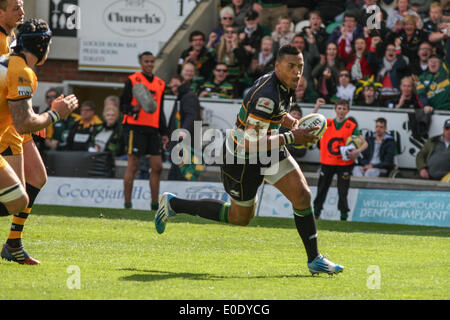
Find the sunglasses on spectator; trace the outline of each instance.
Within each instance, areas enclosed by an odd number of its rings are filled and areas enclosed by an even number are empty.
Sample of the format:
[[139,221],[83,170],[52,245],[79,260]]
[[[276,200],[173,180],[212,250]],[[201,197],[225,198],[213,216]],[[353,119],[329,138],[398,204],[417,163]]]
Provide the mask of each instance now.
[[342,73],[338,75],[341,77],[350,77],[350,75],[346,73]]
[[215,69],[215,71],[220,72],[226,72],[229,70],[225,69]]
[[57,97],[57,95],[48,95],[47,94],[46,99],[56,99]]
[[226,30],[225,33],[237,33],[237,31],[231,30]]
[[231,17],[222,17],[222,19],[227,20],[233,20],[233,18]]

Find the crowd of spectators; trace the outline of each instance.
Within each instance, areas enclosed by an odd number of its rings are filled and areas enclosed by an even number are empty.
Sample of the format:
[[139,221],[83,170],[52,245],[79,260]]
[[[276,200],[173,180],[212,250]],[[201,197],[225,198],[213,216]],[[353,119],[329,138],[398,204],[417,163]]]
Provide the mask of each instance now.
[[[176,86],[165,86],[165,94],[178,94],[177,87],[188,89],[199,98],[241,99],[256,79],[274,69],[276,52],[284,44],[292,44],[303,53],[305,64],[303,73],[296,91],[295,100],[296,104],[309,103],[332,104],[342,99],[348,100],[350,106],[360,106],[420,110],[415,116],[430,117],[434,110],[450,110],[450,84],[449,80],[450,52],[450,1],[380,0],[327,0],[315,1],[223,0],[218,10],[219,24],[210,32],[196,30],[189,34],[189,46],[180,55],[174,82],[181,82]],[[75,114],[55,124],[48,130],[44,145],[47,150],[109,151],[118,156],[125,154],[121,122],[121,107],[118,97],[110,96],[105,101],[102,115],[95,115],[95,105],[90,101],[82,102],[80,115]],[[49,106],[59,93],[51,88],[45,95]],[[301,107],[292,111],[301,114]]]
[[[368,0],[279,1],[257,0],[221,1],[219,12],[220,24],[209,33],[194,31],[190,36],[190,47],[183,51],[178,62],[178,73],[185,78],[182,72],[189,63],[190,73],[187,78],[194,93],[202,97],[212,97],[241,99],[255,79],[273,69],[275,53],[280,46],[290,43],[296,46],[303,54],[305,62],[304,78],[309,89],[314,91],[328,103],[333,103],[339,99],[347,99],[351,104],[392,108],[421,108],[428,107],[437,110],[450,110],[449,55],[448,51],[450,28],[449,1]],[[219,81],[216,66],[219,62],[221,70],[227,68],[226,78]],[[204,92],[213,86],[216,92],[222,81],[224,94]],[[412,84],[412,91],[405,95],[402,91],[402,83]],[[370,89],[356,90],[367,85]],[[234,90],[227,89],[230,84]],[[395,1],[394,7],[390,6]]]

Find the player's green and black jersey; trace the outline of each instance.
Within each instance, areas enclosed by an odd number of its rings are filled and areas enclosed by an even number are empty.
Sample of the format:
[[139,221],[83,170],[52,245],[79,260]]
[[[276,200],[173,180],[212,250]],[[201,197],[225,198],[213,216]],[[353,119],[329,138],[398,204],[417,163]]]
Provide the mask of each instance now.
[[229,151],[233,151],[235,156],[242,155],[242,152],[238,152],[238,148],[244,146],[244,129],[249,116],[254,120],[259,121],[256,126],[267,130],[267,135],[277,134],[281,124],[282,118],[289,112],[290,106],[293,100],[294,90],[285,87],[276,76],[275,72],[271,72],[257,79],[244,98],[236,120],[235,126],[232,131],[232,140],[233,146],[231,146],[231,139],[227,139],[227,147]]

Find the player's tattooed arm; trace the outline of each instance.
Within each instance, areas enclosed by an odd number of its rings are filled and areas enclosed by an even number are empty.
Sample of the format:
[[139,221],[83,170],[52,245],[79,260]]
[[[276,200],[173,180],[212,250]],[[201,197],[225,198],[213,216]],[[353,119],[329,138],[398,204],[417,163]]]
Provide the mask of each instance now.
[[12,100],[8,101],[11,116],[15,127],[18,133],[22,134],[34,132],[38,131],[46,127],[52,123],[52,119],[48,113],[45,113],[41,115],[36,114],[33,110],[32,105],[32,98],[14,101]]
[[51,110],[41,114],[37,114],[33,111],[32,104],[32,99],[12,100],[8,101],[10,112],[17,131],[21,134],[35,132],[45,128],[62,118],[65,119],[79,106],[78,101],[75,95],[70,95],[65,97],[61,95],[52,102]]

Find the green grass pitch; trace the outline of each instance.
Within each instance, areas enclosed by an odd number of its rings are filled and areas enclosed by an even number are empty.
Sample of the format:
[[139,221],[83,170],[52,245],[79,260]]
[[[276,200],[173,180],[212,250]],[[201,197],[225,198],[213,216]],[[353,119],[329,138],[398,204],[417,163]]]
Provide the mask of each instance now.
[[[450,240],[450,229],[446,228],[330,221],[318,221],[319,247],[322,253],[327,253],[330,259],[345,266],[344,272],[336,276],[323,275],[312,277],[306,267],[306,254],[292,219],[283,219],[256,217],[248,227],[238,227],[207,221],[200,218],[181,215],[169,222],[164,235],[157,235],[153,224],[154,214],[147,211],[49,206],[35,206],[26,224],[23,243],[30,254],[41,261],[40,266],[23,266],[0,259],[0,299],[137,299],[170,300],[186,299],[240,300],[285,299],[290,300],[313,299],[450,299]],[[11,218],[1,218],[0,223],[1,236],[6,239],[10,225]]]

